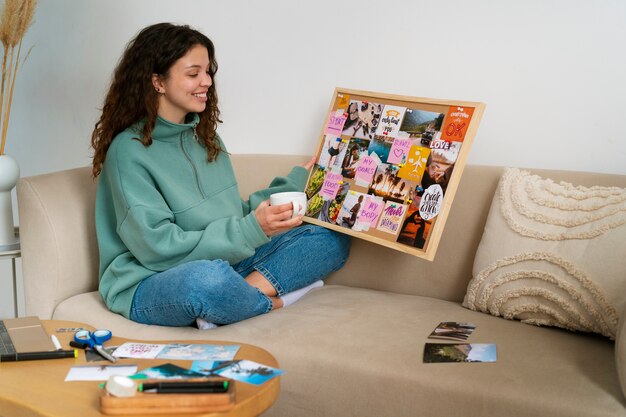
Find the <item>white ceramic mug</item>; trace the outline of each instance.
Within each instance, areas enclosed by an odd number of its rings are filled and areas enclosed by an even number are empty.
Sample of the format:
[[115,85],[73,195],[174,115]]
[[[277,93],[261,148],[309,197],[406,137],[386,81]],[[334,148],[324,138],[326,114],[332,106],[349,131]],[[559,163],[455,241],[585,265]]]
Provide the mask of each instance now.
[[282,192],[270,195],[270,205],[278,205],[291,203],[293,206],[293,212],[292,219],[299,215],[304,215],[306,211],[307,201],[307,195],[303,192]]

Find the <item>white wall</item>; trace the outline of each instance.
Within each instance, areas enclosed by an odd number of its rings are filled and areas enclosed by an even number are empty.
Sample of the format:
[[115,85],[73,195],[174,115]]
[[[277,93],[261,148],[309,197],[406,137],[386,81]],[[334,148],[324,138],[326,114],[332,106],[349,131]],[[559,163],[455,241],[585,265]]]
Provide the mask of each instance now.
[[[26,35],[25,46],[35,46],[17,81],[6,152],[19,161],[22,177],[90,164],[89,138],[113,69],[127,41],[143,26],[162,21],[187,23],[203,31],[215,42],[220,69],[216,78],[223,114],[221,133],[231,153],[314,153],[325,114],[335,86],[405,95],[485,102],[487,106],[468,163],[579,170],[626,174],[626,137],[622,131],[626,65],[626,3],[622,0],[537,0],[515,1],[479,0],[401,0],[393,3],[376,0],[231,0],[225,1],[193,0],[163,1],[147,0],[39,0],[35,23]],[[5,286],[9,272],[0,268],[0,317],[5,315]]]

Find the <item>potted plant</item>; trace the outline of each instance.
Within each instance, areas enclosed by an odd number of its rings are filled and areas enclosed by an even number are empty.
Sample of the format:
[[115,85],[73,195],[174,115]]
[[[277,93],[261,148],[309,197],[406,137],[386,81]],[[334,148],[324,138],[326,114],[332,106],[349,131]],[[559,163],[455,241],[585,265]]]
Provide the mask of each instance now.
[[[0,89],[0,246],[10,245],[17,242],[14,229],[11,193],[19,177],[19,167],[14,159],[5,154],[6,139],[16,78],[20,67],[20,60],[22,52],[22,41],[25,34],[32,23],[34,13],[36,6],[36,0],[5,0],[0,17],[0,40],[3,46],[2,71]],[[23,64],[30,52],[30,48],[22,62]]]

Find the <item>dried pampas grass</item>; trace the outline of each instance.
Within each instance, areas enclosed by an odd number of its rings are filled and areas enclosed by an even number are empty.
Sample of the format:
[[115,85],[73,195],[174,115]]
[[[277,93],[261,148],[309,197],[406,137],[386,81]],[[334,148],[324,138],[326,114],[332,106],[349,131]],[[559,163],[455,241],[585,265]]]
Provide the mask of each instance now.
[[[24,35],[32,23],[35,10],[37,4],[37,0],[5,0],[3,9],[0,15],[0,40],[3,46],[2,73],[0,91],[0,155],[3,155],[6,141],[6,137],[16,76],[19,68],[22,42]],[[30,53],[30,48],[23,61],[25,61]]]

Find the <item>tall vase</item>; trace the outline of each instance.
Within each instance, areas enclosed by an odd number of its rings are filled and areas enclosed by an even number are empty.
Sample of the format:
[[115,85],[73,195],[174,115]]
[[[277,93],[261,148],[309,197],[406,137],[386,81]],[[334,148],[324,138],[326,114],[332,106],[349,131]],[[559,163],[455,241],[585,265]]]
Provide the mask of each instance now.
[[16,161],[7,155],[0,155],[0,246],[15,244],[17,240],[15,236],[11,192],[15,186],[19,177],[19,167]]

